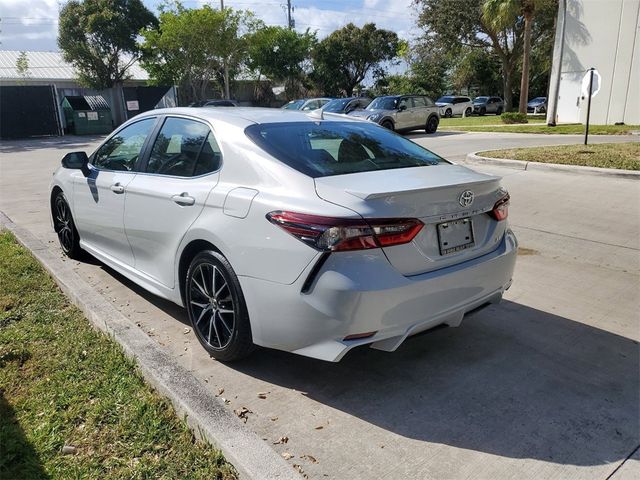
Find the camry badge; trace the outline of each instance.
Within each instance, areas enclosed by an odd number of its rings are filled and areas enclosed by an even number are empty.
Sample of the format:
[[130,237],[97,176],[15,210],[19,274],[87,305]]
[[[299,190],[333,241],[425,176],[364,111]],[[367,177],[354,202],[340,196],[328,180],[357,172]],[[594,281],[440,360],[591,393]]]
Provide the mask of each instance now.
[[459,200],[459,204],[463,207],[467,207],[471,205],[473,203],[474,199],[474,194],[471,190],[466,190],[460,194]]

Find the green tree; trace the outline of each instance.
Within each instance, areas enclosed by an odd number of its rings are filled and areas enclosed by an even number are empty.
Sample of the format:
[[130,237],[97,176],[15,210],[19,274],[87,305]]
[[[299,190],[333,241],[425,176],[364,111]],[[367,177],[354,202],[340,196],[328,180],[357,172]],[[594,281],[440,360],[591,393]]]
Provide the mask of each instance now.
[[499,59],[484,49],[465,47],[452,60],[452,68],[449,75],[451,86],[456,93],[464,93],[468,95],[482,94],[483,95],[498,95],[502,87],[501,81],[500,66]]
[[141,0],[69,0],[60,11],[59,24],[58,43],[64,58],[74,66],[82,84],[97,89],[106,89],[121,84],[127,77],[129,68],[139,57],[139,49],[135,39],[142,28],[152,25],[156,22],[156,18],[144,5]]
[[287,28],[276,26],[271,26],[259,29],[248,38],[249,68],[267,77],[271,80],[285,83],[287,97],[292,98],[300,94],[301,90],[300,86],[304,80],[306,68],[310,58],[311,50],[317,42],[315,34],[308,31],[302,34]]
[[500,59],[503,81],[502,88],[506,109],[510,110],[513,103],[513,82],[522,49],[522,23],[518,22],[499,28],[492,22],[487,21],[487,17],[482,15],[483,0],[414,0],[419,10],[418,24],[425,32],[423,41],[437,46],[451,55],[459,55],[464,47],[482,49],[486,51]]
[[18,74],[22,79],[26,79],[30,77],[29,67],[29,63],[26,51],[21,51],[16,61],[16,70]]
[[407,73],[400,75],[383,75],[377,80],[374,92],[378,94],[415,94],[426,95],[435,100],[441,95],[446,88],[446,84],[448,65],[448,60],[444,53],[423,44],[410,46],[405,42],[401,42],[402,46],[400,50],[402,58],[408,65]]
[[141,31],[143,39],[141,46],[143,53],[141,64],[148,72],[153,82],[180,85],[186,101],[205,99],[207,88],[212,84],[218,89],[223,97],[227,97],[231,81],[240,69],[247,52],[247,38],[259,23],[250,12],[238,11],[228,8],[221,10],[215,9],[208,5],[198,8],[185,8],[178,2],[160,11],[158,26]]
[[519,113],[526,113],[528,99],[532,33],[534,20],[534,17],[538,9],[542,7],[544,3],[549,3],[549,0],[484,0],[482,7],[484,21],[487,25],[491,25],[495,30],[499,30],[511,27],[523,19],[524,24],[523,45],[521,75],[520,90]]
[[376,71],[380,76],[384,71],[381,63],[395,59],[401,45],[395,32],[377,28],[373,23],[366,24],[361,28],[350,23],[344,27],[335,31],[317,44],[312,53],[313,69],[311,76],[318,90],[330,95],[336,95],[343,93],[348,96],[352,95],[354,90],[366,77],[369,72]]

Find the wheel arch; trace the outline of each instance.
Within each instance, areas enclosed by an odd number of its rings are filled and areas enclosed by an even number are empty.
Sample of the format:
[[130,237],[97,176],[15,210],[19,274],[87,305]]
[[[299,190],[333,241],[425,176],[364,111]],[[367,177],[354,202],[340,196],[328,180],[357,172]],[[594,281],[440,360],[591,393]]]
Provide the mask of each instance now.
[[394,131],[396,128],[396,124],[394,119],[390,116],[385,116],[379,121],[379,125],[382,126],[386,123],[389,122],[392,126]]
[[180,298],[184,306],[185,303],[185,286],[186,274],[190,264],[194,257],[199,253],[206,250],[212,250],[224,256],[221,250],[208,240],[200,239],[196,239],[190,241],[183,249],[180,255],[177,272],[178,274],[178,282]]
[[50,211],[49,209],[50,215],[50,219],[52,227],[55,229],[54,214],[54,205],[55,199],[58,194],[63,192],[62,188],[58,185],[54,185],[51,189],[50,196]]
[[438,125],[439,125],[441,118],[437,113],[430,113],[426,121],[427,125],[434,117],[436,120]]

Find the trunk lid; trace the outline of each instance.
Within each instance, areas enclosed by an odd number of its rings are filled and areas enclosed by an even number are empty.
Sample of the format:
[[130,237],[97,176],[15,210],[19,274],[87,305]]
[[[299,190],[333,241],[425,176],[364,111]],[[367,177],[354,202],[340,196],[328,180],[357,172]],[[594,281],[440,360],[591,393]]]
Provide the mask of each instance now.
[[[384,170],[315,178],[316,191],[320,198],[350,209],[365,218],[419,218],[425,225],[413,241],[407,244],[382,248],[392,265],[403,274],[408,276],[424,273],[472,259],[490,252],[497,247],[504,233],[506,221],[498,222],[487,214],[504,194],[500,187],[500,177],[478,173],[460,165],[441,164],[433,166]],[[463,207],[459,199],[465,191],[473,191],[473,202]],[[462,243],[458,250],[447,248]],[[443,246],[448,240],[451,245]]]

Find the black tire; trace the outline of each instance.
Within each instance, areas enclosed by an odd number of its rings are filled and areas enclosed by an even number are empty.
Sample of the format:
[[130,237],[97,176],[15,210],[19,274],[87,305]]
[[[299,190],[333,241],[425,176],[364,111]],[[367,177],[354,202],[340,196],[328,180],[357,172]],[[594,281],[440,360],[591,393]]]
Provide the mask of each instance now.
[[381,126],[389,130],[394,131],[394,127],[393,123],[389,120],[386,120],[381,123]]
[[53,225],[62,249],[65,255],[72,259],[80,259],[83,253],[79,243],[80,238],[75,225],[69,205],[63,192],[59,191],[55,196],[53,201],[52,210]]
[[451,118],[453,116],[452,112],[453,111],[449,108],[445,110],[445,115],[443,115],[447,118]]
[[503,108],[502,107],[498,107],[497,112],[496,110],[496,115],[499,116],[502,114],[503,110]]
[[240,284],[232,267],[224,256],[214,251],[208,250],[196,255],[189,266],[185,281],[185,304],[194,333],[207,352],[217,360],[229,362],[239,360],[249,355],[254,349],[248,312]]
[[435,133],[439,124],[439,120],[437,116],[433,115],[427,119],[427,121],[425,127],[425,132],[429,134]]
[[467,107],[465,111],[465,116],[467,117],[472,115],[473,111],[470,107]]
[[484,116],[486,113],[486,108],[482,107],[479,112],[480,117],[481,116]]

